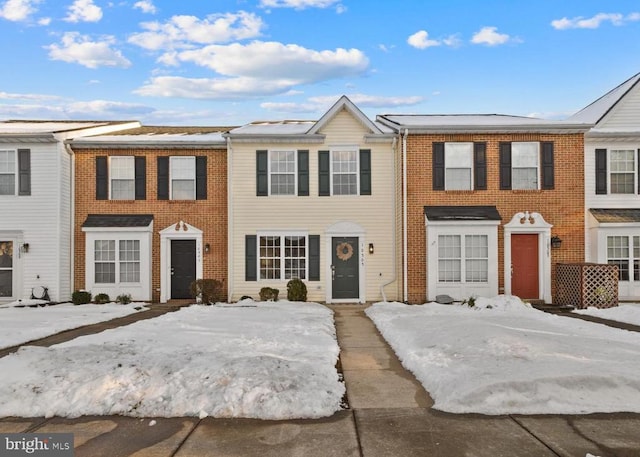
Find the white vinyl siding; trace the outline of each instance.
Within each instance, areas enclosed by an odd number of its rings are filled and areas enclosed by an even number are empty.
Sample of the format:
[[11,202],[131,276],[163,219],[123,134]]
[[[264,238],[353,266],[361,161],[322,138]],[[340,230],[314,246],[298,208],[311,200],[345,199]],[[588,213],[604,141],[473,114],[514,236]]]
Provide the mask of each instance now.
[[196,200],[196,157],[178,157],[172,156],[170,159],[170,200]]
[[0,195],[16,195],[17,191],[17,155],[16,150],[0,150]]
[[135,158],[132,156],[113,156],[109,158],[110,195],[112,200],[135,200]]
[[445,190],[472,190],[473,156],[473,143],[445,143]]
[[539,142],[512,142],[512,189],[539,189]]

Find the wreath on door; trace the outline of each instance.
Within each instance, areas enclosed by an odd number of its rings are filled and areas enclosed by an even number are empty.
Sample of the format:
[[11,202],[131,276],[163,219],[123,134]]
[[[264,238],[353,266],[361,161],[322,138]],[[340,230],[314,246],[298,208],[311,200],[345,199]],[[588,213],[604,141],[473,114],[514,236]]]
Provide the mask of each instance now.
[[336,250],[336,254],[339,260],[346,261],[349,260],[353,255],[353,249],[352,245],[347,242],[342,242],[337,245]]

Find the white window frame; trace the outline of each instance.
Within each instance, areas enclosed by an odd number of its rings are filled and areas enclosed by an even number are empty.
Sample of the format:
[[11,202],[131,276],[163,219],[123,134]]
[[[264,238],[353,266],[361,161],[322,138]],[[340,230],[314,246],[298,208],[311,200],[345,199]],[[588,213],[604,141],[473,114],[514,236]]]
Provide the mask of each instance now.
[[[297,195],[298,179],[298,155],[296,150],[284,149],[274,149],[268,151],[268,188],[270,196],[293,196]],[[272,155],[279,153],[292,153],[293,155],[294,170],[290,172],[274,172],[272,169]],[[272,177],[274,174],[281,175],[293,175],[293,188],[291,193],[274,193],[272,187]]]
[[[511,158],[512,180],[512,190],[539,190],[541,187],[540,143],[540,142],[511,142]],[[536,187],[526,187],[519,185],[515,177],[514,171],[519,168],[526,169],[533,168],[529,166],[515,166],[515,161],[516,149],[518,145],[535,145],[536,149],[536,158],[535,162],[536,176]]]
[[[135,156],[109,156],[109,196],[110,200],[135,200]],[[132,185],[132,190],[131,195],[126,198],[115,198],[113,194],[113,180],[124,181],[131,181]],[[115,167],[114,162],[121,162],[131,162],[126,164],[126,167],[123,166]],[[130,175],[130,177],[122,178],[119,173],[124,171],[126,175]]]
[[[298,278],[304,281],[308,281],[309,275],[309,237],[308,232],[294,231],[263,231],[257,233],[256,241],[257,243],[257,271],[258,281],[267,282],[286,282],[298,276],[287,277],[287,272],[286,263],[287,259],[301,259],[304,257],[286,257],[286,237],[297,237],[304,238],[305,242],[305,254],[304,259],[305,263],[304,274],[304,278]],[[279,269],[279,278],[263,278],[261,263],[263,257],[261,251],[261,240],[265,237],[276,237],[280,239],[280,253],[278,257],[280,262]]]
[[[196,156],[170,156],[169,165],[169,196],[170,200],[186,200],[184,201],[196,200]],[[174,195],[173,182],[179,180],[184,181],[189,180],[193,180],[193,192],[190,198],[175,198]],[[178,176],[182,170],[174,169],[174,163],[177,169],[177,164],[181,162],[191,162],[192,166],[189,177]],[[183,170],[186,171],[186,166]]]
[[[445,190],[473,190],[474,186],[474,159],[473,155],[474,149],[474,144],[471,142],[449,142],[445,144],[444,154],[445,172]],[[451,180],[447,178],[447,170],[465,170],[469,169],[469,180],[468,187],[453,186]],[[450,157],[454,154],[468,154],[468,166],[460,166],[459,157]],[[468,151],[462,151],[463,147],[468,149]]]
[[[488,250],[489,242],[489,236],[485,233],[442,233],[438,235],[438,252],[437,250],[438,261],[437,282],[440,284],[489,284],[489,254]],[[467,247],[469,241],[468,237],[484,237],[485,241],[485,247],[487,251],[486,257],[472,257],[467,255]],[[472,260],[481,260],[486,262],[486,280],[470,280],[468,264]],[[458,279],[451,280],[441,279],[442,268],[441,261],[458,261]],[[459,251],[457,256],[442,256],[441,248],[445,237],[452,238],[457,238],[458,243],[457,247]]]
[[[622,270],[619,269],[619,282],[640,282],[640,235],[623,233],[616,233],[614,234],[607,234],[605,238],[606,243],[605,250],[606,257],[605,262],[609,264],[617,265],[619,266],[619,262],[625,262],[627,267],[627,279],[622,279]],[[611,238],[616,238],[625,239],[627,243],[627,256],[611,256],[609,243]],[[622,246],[620,247],[623,249],[626,247]]]
[[13,193],[5,194],[0,194],[0,197],[12,196],[16,196],[18,193],[19,180],[18,167],[18,154],[16,149],[0,149],[0,153],[7,153],[13,155],[13,159],[14,164],[13,171],[2,171],[2,168],[0,168],[0,175],[5,176],[9,175],[13,175],[14,179],[14,186]]
[[[100,285],[111,285],[115,286],[124,285],[138,285],[141,281],[141,244],[139,239],[127,239],[119,236],[117,240],[115,237],[107,238],[94,240],[94,246],[98,242],[114,242],[114,254],[113,259],[106,259],[96,260],[95,257],[96,251],[94,247],[94,254],[93,271],[94,271],[93,282]],[[114,282],[98,282],[96,276],[96,263],[108,263],[114,265]],[[122,281],[122,264],[138,264],[138,281]],[[130,242],[137,243],[138,247],[137,251],[138,259],[136,260],[123,260],[122,255],[122,243]]]
[[[330,191],[331,195],[342,196],[351,196],[360,194],[360,149],[356,146],[342,146],[330,148],[330,167],[329,171],[330,175]],[[355,174],[356,178],[355,189],[355,193],[334,193],[334,174],[344,175],[350,175]],[[352,153],[355,155],[355,172],[334,172],[334,162],[336,162],[336,155],[343,152]]]
[[[638,193],[637,183],[638,179],[637,178],[638,167],[637,158],[637,149],[629,149],[619,148],[617,149],[609,149],[607,152],[607,175],[608,193],[611,195],[634,195]],[[614,152],[631,152],[631,156],[633,163],[633,171],[613,171],[613,162],[612,157]],[[633,174],[632,181],[633,190],[630,192],[612,192],[612,186],[613,182],[612,175],[615,174]]]

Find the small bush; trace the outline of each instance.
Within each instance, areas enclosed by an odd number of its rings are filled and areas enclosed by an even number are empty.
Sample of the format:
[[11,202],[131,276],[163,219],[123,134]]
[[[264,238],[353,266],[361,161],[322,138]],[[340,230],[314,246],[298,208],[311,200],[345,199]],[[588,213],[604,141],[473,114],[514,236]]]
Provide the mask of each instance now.
[[290,301],[303,301],[303,302],[307,300],[307,288],[305,284],[301,279],[296,278],[291,280],[287,283],[287,299]]
[[125,305],[131,303],[132,299],[130,294],[119,294],[116,299],[116,303],[122,304]]
[[90,292],[82,290],[77,290],[72,293],[72,301],[74,305],[89,304],[91,301],[92,296]]
[[278,301],[279,289],[272,288],[268,287],[263,287],[260,291],[259,295],[261,300],[264,301]]
[[93,299],[94,303],[97,304],[105,304],[110,302],[111,301],[109,295],[105,293],[98,293]]
[[462,301],[462,305],[466,305],[471,308],[475,307],[475,303],[476,299],[474,296],[472,296]]
[[198,299],[201,304],[213,304],[222,301],[224,294],[222,281],[214,279],[199,279],[190,283],[190,291],[193,298]]

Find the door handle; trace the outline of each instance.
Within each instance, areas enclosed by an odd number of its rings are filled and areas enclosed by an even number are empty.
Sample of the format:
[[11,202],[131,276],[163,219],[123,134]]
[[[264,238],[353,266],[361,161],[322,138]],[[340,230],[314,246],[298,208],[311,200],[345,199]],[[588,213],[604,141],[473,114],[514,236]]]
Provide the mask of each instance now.
[[331,268],[332,280],[335,280],[335,266],[333,265],[331,265]]
[[171,267],[170,272],[171,276],[173,276],[175,272],[174,267]]

